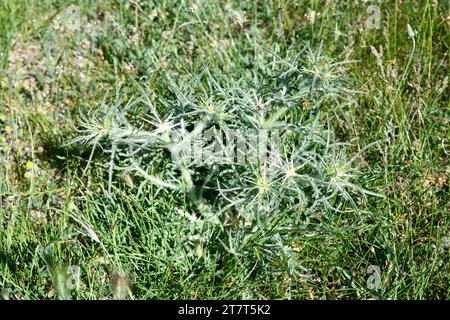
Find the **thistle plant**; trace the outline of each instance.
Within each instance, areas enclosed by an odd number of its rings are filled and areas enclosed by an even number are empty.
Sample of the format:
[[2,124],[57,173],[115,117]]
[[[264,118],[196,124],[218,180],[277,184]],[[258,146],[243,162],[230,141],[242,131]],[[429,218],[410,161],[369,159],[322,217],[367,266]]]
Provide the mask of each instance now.
[[[102,104],[101,108],[83,118],[79,125],[79,136],[71,142],[99,148],[109,155],[108,189],[110,194],[116,171],[134,175],[140,184],[139,193],[149,184],[156,186],[156,190],[167,189],[176,194],[185,195],[192,205],[192,212],[180,208],[180,218],[189,220],[192,226],[188,240],[196,257],[222,257],[225,252],[238,258],[253,250],[261,252],[261,257],[276,255],[286,256],[289,249],[283,243],[283,236],[295,230],[297,226],[307,224],[311,217],[336,214],[348,203],[356,208],[354,195],[378,195],[354,184],[353,180],[358,173],[354,163],[359,155],[347,156],[346,144],[336,141],[332,128],[324,123],[322,113],[317,110],[305,111],[302,104],[305,100],[316,107],[329,98],[337,104],[342,97],[358,92],[347,88],[349,80],[345,78],[345,62],[335,63],[321,53],[306,49],[291,59],[276,58],[271,67],[271,72],[264,81],[224,77],[205,70],[201,75],[185,81],[166,74],[165,82],[171,93],[168,97],[157,96],[148,86],[137,84],[142,95],[124,104],[119,100],[115,105]],[[291,271],[293,261],[287,259]]]

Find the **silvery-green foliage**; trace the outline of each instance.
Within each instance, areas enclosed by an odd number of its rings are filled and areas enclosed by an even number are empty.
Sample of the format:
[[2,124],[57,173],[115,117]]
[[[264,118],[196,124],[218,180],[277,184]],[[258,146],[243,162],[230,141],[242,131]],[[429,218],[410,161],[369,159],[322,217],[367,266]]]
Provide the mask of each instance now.
[[[211,257],[209,250],[217,250],[217,243],[230,254],[238,258],[253,250],[259,250],[258,256],[268,258],[283,257],[291,274],[296,268],[290,250],[283,242],[296,227],[306,224],[312,216],[337,214],[346,203],[356,206],[353,195],[375,194],[356,185],[351,181],[358,173],[353,163],[358,155],[348,156],[345,143],[337,142],[332,129],[325,121],[321,113],[313,109],[325,101],[339,102],[340,97],[357,92],[347,88],[349,80],[344,77],[345,63],[334,62],[319,52],[307,49],[289,60],[278,58],[271,62],[270,74],[264,73],[264,79],[259,79],[256,71],[254,78],[241,79],[215,74],[206,70],[201,74],[186,80],[167,75],[164,81],[172,94],[168,97],[158,96],[143,84],[138,84],[142,95],[123,106],[120,101],[114,106],[103,103],[100,109],[85,117],[80,124],[79,135],[73,142],[101,148],[110,155],[109,170],[109,187],[113,182],[115,172],[124,171],[141,177],[141,191],[148,182],[159,189],[167,189],[176,194],[185,194],[195,209],[191,212],[184,208],[179,208],[179,217],[190,222],[186,242],[192,249],[192,255],[199,257]],[[258,148],[246,134],[250,132],[259,137],[267,133],[277,133],[267,139],[267,149],[259,160],[242,163],[234,161],[223,161],[223,155],[236,150],[236,145],[224,143],[230,130],[241,140],[248,155],[260,154]],[[209,131],[211,139],[197,146],[210,157],[203,163],[194,157],[183,156],[186,146],[190,146],[199,133]],[[313,107],[312,112],[302,110],[304,100]],[[136,105],[143,111],[137,117],[134,112]]]

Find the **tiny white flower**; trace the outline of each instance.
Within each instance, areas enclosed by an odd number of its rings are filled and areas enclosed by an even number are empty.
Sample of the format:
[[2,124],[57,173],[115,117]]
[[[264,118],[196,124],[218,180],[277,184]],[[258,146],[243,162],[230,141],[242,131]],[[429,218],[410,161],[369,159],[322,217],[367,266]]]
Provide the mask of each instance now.
[[311,25],[315,23],[316,16],[316,12],[314,10],[308,9],[308,11],[305,15],[305,17],[308,23],[309,24]]
[[151,13],[149,17],[151,21],[152,19],[152,21],[158,16],[158,12],[157,9],[154,9]]
[[415,36],[415,34],[410,24],[408,22],[407,27],[408,36],[411,38],[414,38]]

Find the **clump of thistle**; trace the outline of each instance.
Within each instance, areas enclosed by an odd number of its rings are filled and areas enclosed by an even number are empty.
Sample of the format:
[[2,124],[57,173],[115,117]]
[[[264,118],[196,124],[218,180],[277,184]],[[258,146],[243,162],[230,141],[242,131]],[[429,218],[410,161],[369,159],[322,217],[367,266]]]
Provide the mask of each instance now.
[[[256,83],[250,79],[235,80],[230,77],[215,76],[206,70],[200,77],[192,77],[192,81],[177,81],[168,75],[166,80],[172,94],[168,97],[158,97],[148,88],[139,85],[142,96],[126,104],[104,105],[80,122],[79,136],[72,142],[100,148],[109,155],[109,191],[116,171],[139,176],[133,183],[144,185],[149,183],[160,189],[168,189],[175,193],[185,194],[193,204],[196,212],[181,211],[180,217],[193,222],[192,235],[187,239],[197,257],[204,256],[209,247],[217,249],[213,243],[219,242],[225,251],[237,257],[246,253],[252,245],[257,245],[262,252],[273,252],[274,247],[286,252],[280,236],[318,214],[333,214],[340,211],[345,203],[356,205],[353,199],[354,195],[377,195],[354,184],[353,180],[358,173],[354,163],[359,154],[349,157],[344,144],[337,142],[331,128],[325,125],[321,113],[306,114],[301,103],[306,100],[317,106],[329,97],[336,102],[341,96],[358,92],[345,87],[349,82],[344,76],[344,63],[335,63],[321,53],[306,49],[301,54],[289,60],[279,58],[273,65],[272,72],[266,81]],[[134,111],[136,106],[145,111],[136,116]]]

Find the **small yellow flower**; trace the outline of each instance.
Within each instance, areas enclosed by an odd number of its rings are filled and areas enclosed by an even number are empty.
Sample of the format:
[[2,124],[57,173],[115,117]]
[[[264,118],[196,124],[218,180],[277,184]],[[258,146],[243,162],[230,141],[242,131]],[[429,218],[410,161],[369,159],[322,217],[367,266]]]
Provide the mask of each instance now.
[[7,132],[11,131],[11,127],[9,126],[5,126],[4,129],[5,132]]
[[27,161],[26,165],[26,169],[29,170],[31,170],[33,167],[33,163],[31,161]]
[[9,153],[11,151],[11,147],[8,145],[3,148],[3,149],[5,153]]
[[5,137],[1,136],[0,137],[0,143],[3,142],[5,142]]
[[310,105],[308,101],[304,101],[302,104],[304,109],[307,110],[309,109]]

